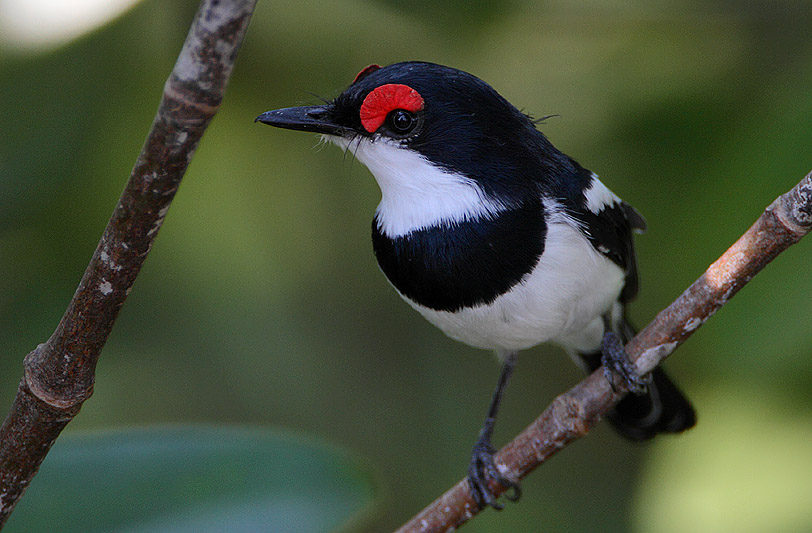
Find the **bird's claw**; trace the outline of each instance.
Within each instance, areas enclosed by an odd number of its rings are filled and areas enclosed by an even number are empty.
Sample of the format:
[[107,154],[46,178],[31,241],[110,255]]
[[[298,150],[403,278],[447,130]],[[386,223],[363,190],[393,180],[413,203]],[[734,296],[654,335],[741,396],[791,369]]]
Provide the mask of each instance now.
[[604,335],[601,348],[602,354],[601,361],[603,365],[604,375],[612,388],[613,392],[617,392],[614,381],[614,377],[618,376],[630,392],[640,395],[646,393],[648,389],[648,384],[651,378],[650,376],[641,376],[637,371],[634,365],[629,358],[618,335],[610,331]]
[[468,481],[472,497],[481,510],[486,506],[490,506],[497,510],[503,509],[504,505],[497,502],[495,496],[489,486],[489,480],[492,479],[507,489],[511,489],[513,493],[504,493],[510,501],[518,501],[521,496],[520,484],[516,481],[510,479],[501,474],[496,467],[494,460],[494,449],[488,440],[479,439],[474,446],[468,470]]

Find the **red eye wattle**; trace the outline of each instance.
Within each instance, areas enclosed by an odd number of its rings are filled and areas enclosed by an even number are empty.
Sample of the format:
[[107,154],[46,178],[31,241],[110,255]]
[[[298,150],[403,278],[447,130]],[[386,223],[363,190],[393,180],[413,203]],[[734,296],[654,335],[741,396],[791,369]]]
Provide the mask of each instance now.
[[381,68],[379,64],[371,64],[363,69],[357,74],[352,83],[353,84],[359,81],[368,75],[377,70]]
[[386,84],[376,88],[366,96],[360,110],[360,117],[362,125],[369,133],[374,133],[384,122],[388,114],[395,109],[402,109],[414,113],[423,109],[424,105],[424,100],[417,91],[408,86],[400,84]]

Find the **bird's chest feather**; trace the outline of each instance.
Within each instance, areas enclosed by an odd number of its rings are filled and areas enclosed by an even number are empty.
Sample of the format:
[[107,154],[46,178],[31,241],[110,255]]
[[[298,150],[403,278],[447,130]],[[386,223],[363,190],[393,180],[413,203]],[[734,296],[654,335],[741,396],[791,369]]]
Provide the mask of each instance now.
[[382,271],[402,295],[415,304],[432,310],[449,312],[490,303],[516,285],[533,270],[544,250],[546,227],[543,207],[539,200],[529,200],[518,207],[502,211],[495,215],[446,223],[419,229],[392,239],[382,232],[377,221],[373,222],[372,240],[375,254]]
[[480,348],[522,350],[543,342],[552,341],[574,350],[588,351],[599,348],[603,329],[602,317],[615,306],[624,282],[624,270],[596,250],[573,222],[555,213],[546,219],[543,209],[535,208],[538,218],[524,217],[531,209],[525,206],[516,212],[500,214],[499,219],[460,223],[450,228],[433,228],[416,231],[394,239],[388,238],[373,226],[373,242],[380,267],[400,293],[418,312],[452,338]]

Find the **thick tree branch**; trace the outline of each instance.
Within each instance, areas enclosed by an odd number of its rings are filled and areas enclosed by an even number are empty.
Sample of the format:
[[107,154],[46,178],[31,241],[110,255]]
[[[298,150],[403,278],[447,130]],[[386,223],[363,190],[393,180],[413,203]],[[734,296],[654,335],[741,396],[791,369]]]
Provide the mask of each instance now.
[[52,336],[24,358],[24,374],[11,410],[0,431],[0,528],[33,478],[57,436],[79,411],[82,404],[92,394],[97,361],[120,310],[152,246],[187,167],[205,129],[218,109],[238,51],[257,0],[204,0],[201,4],[175,66],[166,84],[156,117],[124,190],[72,300]]
[[[776,256],[812,230],[812,172],[790,191],[776,199],[764,212],[750,229],[697,279],[688,289],[627,344],[626,350],[641,373],[649,372],[668,356]],[[626,393],[613,393],[600,368],[567,392],[557,397],[537,419],[496,455],[496,462],[502,474],[520,480],[570,442],[585,435]],[[463,524],[479,512],[469,492],[467,481],[462,480],[400,528],[399,532],[426,532],[449,531]],[[492,482],[493,494],[501,494],[506,489]]]

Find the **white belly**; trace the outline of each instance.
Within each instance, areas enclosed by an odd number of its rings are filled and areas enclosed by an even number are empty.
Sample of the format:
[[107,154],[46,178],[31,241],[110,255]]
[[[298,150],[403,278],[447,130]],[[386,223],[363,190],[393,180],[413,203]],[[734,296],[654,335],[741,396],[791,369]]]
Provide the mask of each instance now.
[[454,312],[432,310],[407,300],[414,308],[451,338],[479,348],[502,350],[522,350],[547,341],[558,343],[569,350],[590,351],[600,346],[604,328],[602,316],[613,309],[624,282],[624,274],[621,268],[596,251],[578,229],[563,221],[549,224],[544,251],[536,268],[508,292],[500,296],[492,303]]

